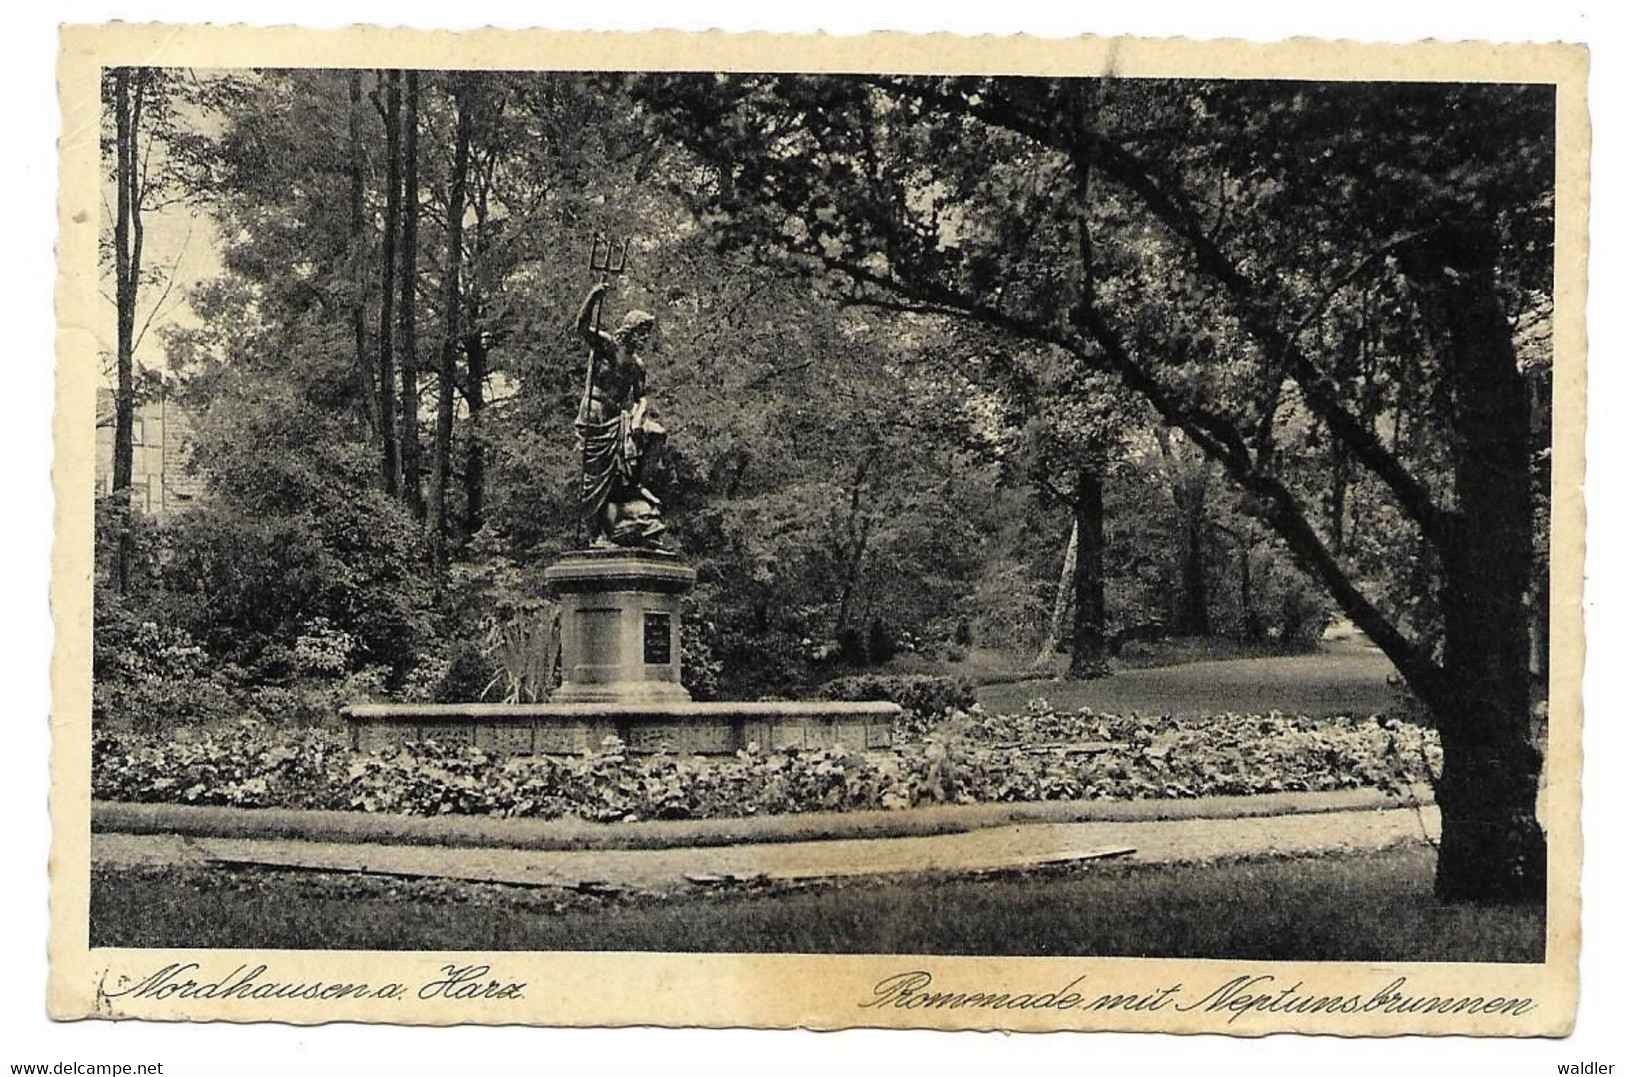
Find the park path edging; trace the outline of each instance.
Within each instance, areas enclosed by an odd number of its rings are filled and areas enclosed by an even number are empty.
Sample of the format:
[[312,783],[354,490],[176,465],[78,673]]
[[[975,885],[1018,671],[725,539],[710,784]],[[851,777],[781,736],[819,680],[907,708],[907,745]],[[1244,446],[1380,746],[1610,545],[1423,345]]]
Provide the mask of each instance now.
[[1438,832],[1438,811],[1431,807],[1165,820],[1018,823],[936,835],[754,843],[707,847],[551,850],[102,833],[91,836],[92,863],[109,870],[149,867],[239,871],[274,870],[491,883],[603,893],[668,893],[753,884],[791,884],[846,878],[1022,872],[1106,859],[1150,865],[1315,855],[1359,854],[1432,841]]

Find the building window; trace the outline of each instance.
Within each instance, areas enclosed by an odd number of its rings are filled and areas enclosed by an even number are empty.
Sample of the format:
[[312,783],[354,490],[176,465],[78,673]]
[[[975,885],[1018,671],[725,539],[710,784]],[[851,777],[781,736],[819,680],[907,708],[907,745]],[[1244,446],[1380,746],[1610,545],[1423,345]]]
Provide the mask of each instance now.
[[132,445],[141,445],[145,444],[144,432],[144,420],[140,417],[132,417],[132,434],[131,439]]

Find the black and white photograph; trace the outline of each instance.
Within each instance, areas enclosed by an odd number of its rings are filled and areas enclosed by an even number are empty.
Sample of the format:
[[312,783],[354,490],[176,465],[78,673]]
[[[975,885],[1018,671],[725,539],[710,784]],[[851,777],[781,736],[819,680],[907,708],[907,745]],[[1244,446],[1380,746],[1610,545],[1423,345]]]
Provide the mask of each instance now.
[[[1554,596],[1578,591],[1583,363],[1584,133],[1573,127],[1585,53],[1559,46],[1486,56],[1483,77],[1447,50],[1413,73],[1328,51],[1324,64],[1160,65],[1097,50],[1060,64],[708,62],[434,63],[357,38],[343,65],[269,49],[263,62],[133,62],[84,33],[77,67],[95,137],[76,217],[65,149],[63,261],[76,267],[95,346],[64,353],[57,495],[87,527],[58,609],[83,611],[84,640],[58,646],[57,747],[57,821],[84,860],[77,959],[89,973],[52,1005],[107,1016],[182,1017],[219,1002],[277,1020],[328,1020],[305,1000],[426,1005],[464,999],[500,1020],[582,1024],[580,1011],[548,1010],[516,964],[799,955],[820,971],[722,1023],[1553,1034],[1572,1021],[1578,896],[1579,622]],[[681,1002],[625,999],[609,1018],[699,1024]],[[984,975],[957,958],[1058,959]]]

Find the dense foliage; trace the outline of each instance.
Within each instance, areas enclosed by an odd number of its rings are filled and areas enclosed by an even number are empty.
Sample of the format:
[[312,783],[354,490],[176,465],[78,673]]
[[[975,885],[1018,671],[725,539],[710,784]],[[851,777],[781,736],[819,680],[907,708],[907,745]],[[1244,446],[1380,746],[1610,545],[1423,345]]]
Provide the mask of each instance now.
[[895,675],[860,674],[832,679],[821,686],[820,694],[823,698],[840,701],[887,701],[896,703],[914,715],[933,720],[951,711],[970,709],[975,702],[974,687],[962,678],[928,675]]
[[[1269,594],[1272,581],[1311,612],[1325,605],[1212,477],[1197,523],[1214,524],[1192,549],[1145,408],[1008,338],[840,304],[823,284],[724,247],[689,198],[705,163],[667,138],[626,79],[484,73],[418,73],[409,121],[384,109],[391,79],[361,75],[358,114],[353,73],[269,70],[151,82],[171,111],[146,137],[167,163],[166,182],[219,238],[222,272],[187,291],[194,320],[154,327],[167,346],[167,372],[145,391],[170,393],[195,421],[193,460],[208,496],[154,528],[99,527],[104,546],[117,541],[124,584],[97,596],[102,714],[152,725],[224,713],[224,691],[243,705],[257,686],[305,696],[362,674],[399,698],[433,698],[498,682],[505,697],[532,693],[547,635],[538,629],[541,568],[575,541],[572,413],[584,360],[567,327],[587,283],[580,242],[598,230],[634,239],[630,271],[617,281],[611,314],[637,305],[660,319],[651,380],[672,438],[676,480],[669,506],[677,541],[701,572],[683,647],[698,697],[793,696],[906,651],[949,656],[983,643],[1022,658],[1046,643],[1065,647],[1074,625],[1051,623],[1076,505],[1066,500],[1081,466],[1104,482],[1103,634],[1151,625],[1291,643],[1316,627]],[[182,678],[131,674],[130,626],[150,623],[199,647],[198,669]],[[452,254],[445,219],[463,120],[469,138],[465,234]],[[454,377],[436,374],[449,325],[443,296],[450,268],[458,269]],[[430,528],[423,502],[431,464],[444,456],[444,519]],[[326,632],[336,666],[313,668],[296,653],[298,640]],[[1194,587],[1214,616],[1180,621]],[[440,441],[440,399],[453,396],[449,440]],[[397,218],[415,204],[411,250]],[[418,132],[414,158],[406,159],[404,127]]]
[[[1097,79],[875,74],[845,77],[743,73],[715,76],[649,75],[636,90],[662,134],[701,159],[692,201],[728,241],[843,286],[847,302],[907,314],[923,326],[967,325],[1005,337],[1006,366],[1086,396],[1095,377],[1113,381],[1202,454],[1195,470],[1168,452],[1181,555],[1178,621],[1187,632],[1210,620],[1201,599],[1207,529],[1232,530],[1239,582],[1249,581],[1253,537],[1266,532],[1386,654],[1436,718],[1449,763],[1438,792],[1444,820],[1438,892],[1459,898],[1531,901],[1545,896],[1547,849],[1536,807],[1542,761],[1530,735],[1546,615],[1540,510],[1546,496],[1556,149],[1552,85]],[[1102,641],[1100,476],[1079,459],[1074,471],[1075,642]],[[1221,470],[1260,529],[1215,520],[1201,481],[1203,469]]]
[[1168,798],[1368,787],[1400,793],[1425,780],[1438,763],[1437,740],[1418,727],[1386,720],[1312,720],[1280,715],[1217,715],[1197,721],[1038,711],[1021,716],[954,711],[887,751],[854,751],[841,748],[763,752],[752,748],[729,758],[631,755],[612,737],[596,752],[579,756],[504,757],[424,742],[374,754],[353,754],[328,732],[272,728],[249,722],[184,740],[98,733],[93,746],[94,795],[109,800],[378,812],[586,818],[591,820],[703,818],[806,811],[890,809],[949,803]]
[[[108,252],[119,323],[113,486],[129,482],[135,310],[163,271],[138,267],[143,216],[182,204],[206,218],[222,271],[189,290],[190,323],[163,326],[169,391],[196,420],[194,463],[207,493],[159,527],[141,526],[122,487],[105,497],[97,617],[98,717],[119,726],[205,721],[245,702],[267,716],[311,715],[344,690],[411,698],[540,698],[555,667],[539,573],[579,539],[572,420],[586,371],[570,315],[594,276],[584,255],[596,234],[631,240],[608,317],[642,308],[662,326],[645,360],[673,449],[672,534],[700,574],[683,643],[700,696],[792,696],[907,654],[953,658],[982,643],[1047,661],[1070,643],[1070,676],[1102,676],[1128,640],[1221,634],[1255,645],[1309,649],[1339,611],[1386,653],[1437,727],[1443,742],[1441,894],[1527,901],[1545,893],[1545,837],[1534,810],[1542,760],[1530,737],[1531,701],[1541,698],[1556,156],[1551,85],[854,75],[277,70],[193,74],[107,71]],[[1204,790],[1230,781],[1189,773],[1162,786]]]

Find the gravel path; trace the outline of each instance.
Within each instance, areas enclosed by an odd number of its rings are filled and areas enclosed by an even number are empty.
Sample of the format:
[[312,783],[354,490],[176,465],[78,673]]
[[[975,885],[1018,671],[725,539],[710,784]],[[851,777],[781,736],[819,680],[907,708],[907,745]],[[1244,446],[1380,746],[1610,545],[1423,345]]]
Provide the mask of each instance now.
[[1103,855],[1127,856],[1140,863],[1197,862],[1222,858],[1369,851],[1438,836],[1438,809],[1429,807],[1247,818],[1112,822],[1028,823],[932,836],[767,843],[705,848],[557,850],[437,847],[113,833],[92,834],[92,862],[98,866],[173,864],[267,865],[323,871],[351,871],[591,889],[596,888],[666,892],[733,879],[760,878],[783,880],[930,872],[961,873],[1015,869]]

